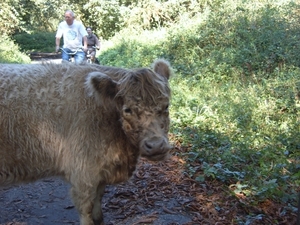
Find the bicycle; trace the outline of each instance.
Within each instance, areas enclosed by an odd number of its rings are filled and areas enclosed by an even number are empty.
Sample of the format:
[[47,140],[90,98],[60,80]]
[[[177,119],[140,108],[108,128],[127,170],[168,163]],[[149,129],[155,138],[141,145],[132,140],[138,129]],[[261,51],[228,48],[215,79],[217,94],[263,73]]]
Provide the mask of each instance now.
[[[99,60],[95,57],[95,61],[93,62],[91,58],[91,52],[93,52],[88,49],[87,53],[86,54],[86,58],[87,58],[86,62],[90,64],[94,63],[99,64],[100,64]],[[98,49],[97,47],[93,46],[92,47],[94,50],[95,52],[97,48]]]
[[84,50],[81,48],[79,48],[74,51],[71,50],[67,48],[58,48],[66,54],[69,55],[69,60],[67,61],[72,62],[76,61],[75,60],[74,58],[77,53],[78,52],[80,51],[81,52]]

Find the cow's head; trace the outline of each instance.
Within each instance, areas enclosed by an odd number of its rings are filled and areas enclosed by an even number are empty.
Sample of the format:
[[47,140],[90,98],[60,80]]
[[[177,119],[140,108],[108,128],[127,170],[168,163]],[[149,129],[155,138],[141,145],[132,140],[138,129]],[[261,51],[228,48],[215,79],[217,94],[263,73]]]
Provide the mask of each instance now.
[[128,71],[117,78],[112,79],[112,76],[105,75],[105,73],[93,72],[91,81],[100,98],[104,96],[110,96],[109,99],[114,102],[120,114],[120,120],[124,132],[133,145],[139,148],[141,155],[151,160],[163,160],[168,154],[170,147],[168,140],[168,134],[170,121],[169,116],[169,112],[170,90],[168,80],[171,74],[169,63],[163,60],[157,60],[154,64],[153,69],[140,69],[132,71]]

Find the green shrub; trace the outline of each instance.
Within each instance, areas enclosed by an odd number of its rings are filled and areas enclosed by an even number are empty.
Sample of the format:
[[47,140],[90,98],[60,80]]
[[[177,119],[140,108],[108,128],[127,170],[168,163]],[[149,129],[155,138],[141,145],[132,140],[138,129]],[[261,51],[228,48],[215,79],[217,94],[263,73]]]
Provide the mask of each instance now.
[[164,30],[152,31],[146,31],[142,32],[130,30],[124,30],[117,35],[108,42],[103,42],[100,57],[101,64],[124,67],[133,68],[145,66],[149,66],[155,59],[160,58],[164,58],[165,55],[164,50],[162,47],[161,41],[165,36]]
[[168,36],[164,43],[164,48],[169,57],[175,64],[177,68],[182,74],[207,76],[212,77],[213,80],[217,79],[222,80],[237,74],[244,75],[259,75],[267,76],[277,69],[281,69],[285,66],[300,66],[300,57],[298,53],[300,51],[300,47],[298,39],[300,35],[299,27],[296,21],[300,21],[297,13],[290,14],[300,6],[293,3],[284,5],[282,4],[261,4],[261,8],[254,3],[239,3],[239,1],[224,1],[223,5],[220,9],[213,12],[203,13],[188,22],[184,21],[175,25],[169,31]]
[[30,34],[28,33],[21,33],[13,36],[15,42],[20,46],[21,51],[29,53],[32,52],[54,52],[55,50],[55,33],[53,32],[35,32]]
[[1,36],[0,47],[0,63],[30,63],[30,58],[25,54],[20,52],[18,45],[14,44],[14,43],[9,37],[3,36]]

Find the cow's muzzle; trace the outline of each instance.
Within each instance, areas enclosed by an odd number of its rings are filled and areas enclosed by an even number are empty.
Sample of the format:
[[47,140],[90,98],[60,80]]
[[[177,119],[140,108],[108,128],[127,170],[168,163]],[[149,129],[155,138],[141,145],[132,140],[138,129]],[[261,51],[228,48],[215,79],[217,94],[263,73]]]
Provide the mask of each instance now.
[[167,158],[169,154],[169,151],[171,148],[167,139],[168,138],[155,136],[153,137],[144,139],[141,143],[140,147],[141,151],[141,156],[153,161],[158,161],[163,160]]

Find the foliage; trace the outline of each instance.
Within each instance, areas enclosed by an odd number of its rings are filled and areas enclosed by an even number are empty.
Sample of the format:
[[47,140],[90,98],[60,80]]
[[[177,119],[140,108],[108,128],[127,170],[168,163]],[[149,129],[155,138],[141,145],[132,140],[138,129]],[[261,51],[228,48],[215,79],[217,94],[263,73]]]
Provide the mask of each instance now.
[[83,16],[82,21],[86,24],[93,27],[97,35],[107,39],[115,35],[116,33],[125,28],[133,28],[138,30],[153,29],[170,26],[178,21],[183,14],[192,16],[202,11],[204,3],[197,1],[187,1],[183,0],[169,1],[144,0],[140,1],[108,0],[104,0],[100,1],[96,0],[91,0],[83,4],[82,11]]
[[18,46],[14,44],[12,40],[10,40],[10,38],[4,35],[1,35],[0,40],[0,63],[28,63],[30,62],[30,58],[26,55],[25,54],[20,52]]
[[[290,11],[300,8],[292,3],[284,5],[264,5],[258,9],[252,5],[242,4],[232,6],[227,0],[221,9],[213,12],[209,11],[200,15],[192,20],[193,25],[187,26],[185,22],[173,26],[165,45],[166,51],[170,54],[170,58],[177,64],[179,70],[188,75],[202,74],[202,76],[213,75],[212,79],[217,79],[222,80],[226,76],[233,76],[238,71],[241,75],[250,76],[254,76],[258,73],[265,74],[269,74],[276,69],[281,69],[285,66],[299,66],[300,57],[298,53],[300,49],[298,38],[300,34],[296,21],[300,20],[298,14],[291,14]],[[182,49],[188,49],[188,51],[182,51]],[[182,71],[184,67],[186,71]]]
[[[286,71],[275,78],[270,78],[261,82],[252,82],[248,83],[232,81],[221,83],[204,78],[199,80],[189,78],[172,80],[173,88],[172,114],[173,124],[172,128],[174,133],[179,133],[184,145],[190,146],[189,157],[189,165],[192,169],[195,162],[202,163],[203,174],[199,174],[191,169],[191,174],[200,180],[206,177],[216,178],[231,186],[234,190],[244,194],[250,198],[256,196],[259,200],[268,197],[276,199],[280,196],[282,201],[287,201],[290,197],[295,199],[295,193],[287,190],[296,190],[299,185],[300,150],[300,126],[299,115],[300,103],[298,98],[299,90],[299,68],[295,71]],[[294,195],[289,196],[287,192]]]
[[14,7],[11,0],[3,0],[1,4],[0,11],[0,33],[2,34],[9,35],[15,32],[15,31],[21,24],[22,23],[18,13]]
[[1,6],[2,18],[0,15],[0,25],[6,25],[1,27],[11,28],[9,32],[13,34],[24,31],[31,33],[37,31],[48,31],[52,32],[56,30],[58,22],[63,19],[62,16],[65,10],[72,9],[80,20],[87,26],[91,26],[99,37],[107,39],[113,36],[123,28],[134,28],[140,30],[147,29],[151,29],[170,26],[180,20],[182,16],[192,17],[207,7],[215,7],[219,6],[221,1],[215,1],[212,5],[212,2],[207,0],[199,1],[187,1],[183,0],[167,1],[146,0],[138,1],[116,0],[82,0],[78,1],[72,0],[53,0],[45,1],[39,0],[35,1],[29,0],[4,0]]
[[98,36],[103,36],[101,37],[107,38],[113,36],[116,32],[120,31],[124,23],[123,19],[122,14],[123,7],[119,6],[119,0],[105,0],[101,1],[95,0],[87,1],[83,8],[85,12],[83,16],[83,20],[86,25],[92,27]]
[[55,0],[49,1],[43,1],[39,0],[35,1],[27,0],[5,0],[1,2],[0,13],[0,29],[3,29],[5,33],[11,35],[20,32],[26,32],[30,33],[36,30],[48,31],[52,31],[56,28],[58,21],[60,18],[59,16],[62,9],[60,9],[61,5],[60,1]]
[[[103,42],[103,46],[101,56],[101,63],[103,64],[115,66],[135,68],[136,67],[148,66],[154,59],[159,58],[164,58],[164,50],[161,43],[162,39],[165,38],[163,31],[149,31],[141,32],[130,29],[122,31],[108,42]],[[127,55],[129,57],[123,57]]]
[[[247,13],[231,15],[226,13],[226,20],[222,11],[216,12],[198,27],[190,26],[178,30],[172,29],[172,38],[168,38],[171,44],[166,44],[176,68],[184,77],[173,80],[173,103],[174,111],[172,115],[174,132],[179,132],[180,137],[191,146],[189,155],[191,172],[197,177],[197,173],[193,166],[195,162],[201,163],[204,174],[198,175],[199,181],[206,177],[217,178],[228,184],[238,193],[242,193],[250,198],[255,196],[259,199],[270,197],[275,199],[279,197],[284,201],[293,199],[295,204],[295,194],[299,186],[300,150],[299,139],[300,130],[299,117],[299,45],[297,45],[299,37],[298,16],[290,17],[289,11],[298,7],[293,4],[287,4],[279,7],[267,5],[258,9],[246,8]],[[187,61],[188,68],[183,65]]]
[[53,32],[36,32],[31,34],[25,33],[20,33],[13,36],[14,40],[20,47],[21,51],[26,52],[54,52],[55,48],[55,33]]
[[175,136],[175,140],[189,149],[187,165],[192,176],[201,182],[205,179],[218,179],[224,182],[235,195],[243,195],[252,203],[268,198],[296,205],[296,193],[299,189],[300,179],[300,112],[300,97],[299,38],[299,15],[289,13],[298,10],[300,6],[288,1],[283,4],[257,2],[225,1],[220,8],[212,7],[191,18],[183,18],[171,27],[149,31],[141,31],[130,29],[124,29],[110,40],[113,44],[105,42],[100,57],[103,64],[127,67],[148,66],[155,58],[163,57],[171,61],[176,75],[171,81],[173,93],[171,112],[172,124],[171,131]]

